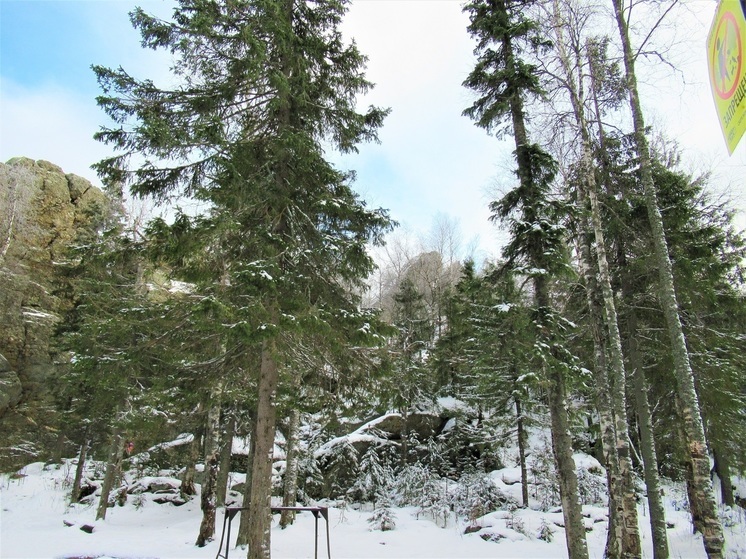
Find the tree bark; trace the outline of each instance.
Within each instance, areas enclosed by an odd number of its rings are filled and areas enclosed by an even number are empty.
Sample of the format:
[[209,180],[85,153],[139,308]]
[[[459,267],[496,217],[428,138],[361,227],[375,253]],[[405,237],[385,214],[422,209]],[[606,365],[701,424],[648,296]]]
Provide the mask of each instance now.
[[[642,451],[642,458],[647,494],[653,543],[654,559],[665,559],[669,558],[665,513],[658,471],[658,464],[654,440],[651,412],[647,396],[647,387],[644,374],[643,360],[639,351],[637,317],[634,300],[633,283],[626,260],[624,238],[618,238],[617,243],[617,264],[621,272],[620,279],[622,294],[627,310],[627,329],[625,338],[627,342],[627,353],[634,385],[634,404],[639,428]],[[586,42],[586,50],[590,67],[591,83],[600,150],[602,154],[601,163],[602,168],[608,167],[608,163],[604,155],[606,142],[597,93],[597,85],[592,77],[597,74],[588,44]],[[617,194],[606,185],[606,189],[611,194]],[[604,176],[609,177],[609,171],[605,168]],[[628,197],[630,193],[622,192],[621,196]]]
[[669,555],[665,513],[659,476],[657,455],[655,445],[652,418],[648,397],[648,389],[645,377],[643,360],[639,350],[637,314],[635,309],[632,291],[632,281],[629,275],[624,252],[624,243],[619,244],[619,264],[622,271],[621,278],[622,292],[627,305],[627,352],[632,372],[634,387],[634,402],[640,436],[641,450],[649,511],[654,555],[654,559],[667,559]]
[[[248,507],[251,501],[251,494],[253,466],[255,453],[256,425],[255,413],[251,413],[252,417],[250,421],[248,439],[249,437],[249,446],[246,464],[246,477],[244,485],[243,500],[243,508]],[[240,515],[240,523],[236,543],[236,547],[244,548],[249,544],[249,519],[248,510],[243,510]]]
[[634,60],[621,0],[612,0],[623,49],[625,71],[634,128],[634,136],[639,162],[641,178],[659,273],[659,296],[669,335],[677,385],[677,391],[680,401],[686,445],[691,466],[693,496],[699,503],[698,509],[702,515],[704,547],[709,559],[721,559],[723,555],[724,540],[722,527],[717,516],[716,504],[709,474],[709,459],[707,445],[687,347],[679,314],[679,309],[674,286],[673,275],[661,213],[658,205],[656,189],[653,181],[650,154],[645,133],[645,125],[637,88]]
[[77,503],[80,499],[82,474],[84,470],[88,451],[90,447],[90,441],[88,438],[88,428],[87,426],[84,435],[84,441],[80,446],[74,479],[70,497],[70,503]]
[[217,476],[220,452],[220,425],[221,405],[220,400],[222,393],[222,382],[218,382],[212,391],[206,420],[204,444],[204,477],[201,489],[201,502],[202,518],[197,539],[195,543],[198,547],[203,547],[212,540],[215,532]]
[[657,455],[654,442],[654,438],[649,401],[647,395],[648,388],[642,368],[633,368],[635,399],[635,405],[640,433],[641,450],[643,461],[644,476],[646,485],[648,505],[650,514],[650,521],[653,544],[654,559],[668,559],[669,555],[665,513],[659,476],[657,466]]
[[189,452],[183,475],[181,480],[180,493],[181,498],[186,500],[196,494],[195,478],[196,470],[196,463],[198,459],[200,447],[200,438],[196,432],[192,441],[190,444]]
[[621,499],[615,503],[621,505],[622,557],[633,559],[642,555],[628,437],[628,422],[625,403],[626,377],[618,320],[607,256],[605,239],[594,171],[590,130],[585,116],[583,104],[564,42],[563,24],[559,9],[559,1],[554,0],[554,10],[556,43],[565,76],[565,80],[581,141],[581,173],[582,191],[590,207],[590,221],[595,241],[598,282],[603,299],[604,322],[608,336],[609,358],[607,372],[609,377],[610,399],[613,412],[615,444],[621,483],[614,488],[622,491],[616,495]]
[[578,485],[575,464],[572,454],[572,447],[566,403],[566,391],[564,377],[559,367],[546,367],[545,372],[549,381],[549,406],[554,456],[558,471],[560,483],[560,496],[565,524],[567,550],[570,559],[588,559],[588,554],[584,526],[582,520],[582,511],[578,495]]
[[[295,407],[290,414],[287,440],[286,457],[286,466],[284,478],[283,497],[282,505],[286,507],[296,506],[299,453],[299,439],[300,411]],[[294,521],[295,515],[294,511],[282,511],[280,522],[280,527],[284,529]]]
[[216,501],[218,507],[225,507],[229,482],[232,452],[232,444],[235,431],[235,426],[236,422],[235,418],[231,415],[228,420],[222,438],[218,474],[217,480]]
[[102,486],[100,498],[96,516],[96,520],[105,520],[109,504],[109,497],[118,480],[124,452],[125,441],[121,430],[116,428],[112,436],[112,440],[105,475]]
[[[276,423],[276,399],[279,382],[279,369],[277,364],[275,343],[273,339],[263,341],[260,376],[258,390],[256,433],[251,485],[251,498],[249,506],[249,542],[248,559],[270,559],[271,549],[271,476]],[[277,311],[273,311],[276,319]]]
[[610,399],[610,389],[607,376],[606,343],[598,283],[593,272],[593,259],[591,255],[592,236],[588,233],[588,226],[584,222],[579,240],[579,251],[581,255],[581,264],[586,286],[586,294],[594,348],[594,366],[592,370],[595,383],[594,393],[599,420],[600,434],[604,465],[606,469],[608,494],[608,527],[604,557],[608,559],[620,558],[623,533],[623,516],[622,499],[623,489],[615,440],[613,411]]
[[[564,373],[561,367],[556,364],[548,367],[545,361],[543,367],[548,383],[549,409],[553,450],[560,482],[560,496],[565,524],[566,542],[569,559],[588,559],[588,554],[585,530],[582,520],[582,511],[579,499],[577,477],[569,428],[569,421],[566,402],[566,389]],[[533,163],[528,150],[529,145],[522,100],[518,94],[510,97],[510,111],[513,128],[518,175],[522,188],[529,192],[535,191],[537,186],[532,175]],[[547,278],[543,275],[536,275],[533,279],[534,293],[539,335],[550,348],[554,348],[555,340],[551,339],[552,325],[545,323],[545,317],[552,313]],[[508,36],[503,36],[502,42],[506,58],[506,68],[511,75],[515,74],[515,62],[511,40]],[[542,247],[533,245],[527,248],[529,265],[540,268],[544,257]],[[530,223],[538,223],[536,209],[524,204],[524,220]]]
[[515,403],[517,428],[517,440],[519,456],[519,460],[521,475],[521,484],[522,504],[523,508],[528,508],[529,504],[528,479],[526,460],[526,448],[527,438],[524,427],[524,418],[520,398],[517,394],[514,398]]

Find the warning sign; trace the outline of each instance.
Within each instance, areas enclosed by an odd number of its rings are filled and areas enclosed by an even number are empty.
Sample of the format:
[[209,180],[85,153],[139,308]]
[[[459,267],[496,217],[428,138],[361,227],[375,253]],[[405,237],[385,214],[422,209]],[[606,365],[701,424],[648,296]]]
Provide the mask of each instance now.
[[708,37],[707,48],[710,79],[716,108],[729,152],[731,155],[746,130],[746,64],[744,60],[744,48],[746,44],[746,0],[720,0]]

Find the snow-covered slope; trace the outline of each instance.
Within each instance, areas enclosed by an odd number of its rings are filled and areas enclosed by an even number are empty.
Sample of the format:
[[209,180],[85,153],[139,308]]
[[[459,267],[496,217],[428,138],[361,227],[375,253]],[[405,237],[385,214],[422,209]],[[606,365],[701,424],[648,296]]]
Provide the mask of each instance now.
[[[69,461],[64,466],[29,465],[16,475],[0,477],[0,558],[5,559],[41,558],[46,559],[93,557],[124,559],[142,558],[165,559],[215,558],[217,554],[224,514],[219,513],[217,539],[202,549],[194,545],[201,517],[198,497],[181,506],[155,503],[156,493],[129,494],[126,506],[110,508],[105,522],[95,522],[95,505],[66,506],[66,498],[74,469]],[[465,523],[451,519],[444,528],[411,508],[394,508],[396,527],[393,531],[371,531],[367,520],[371,515],[370,509],[332,507],[328,511],[332,558],[495,558],[560,558],[566,555],[561,513],[524,510],[492,512],[478,520],[483,529],[477,533],[465,534]],[[680,487],[667,486],[667,518],[673,526],[668,531],[672,558],[705,558],[700,538],[692,534],[688,515],[681,505],[684,495]],[[272,536],[272,555],[275,559],[314,557],[314,516],[301,512],[295,524],[283,531],[275,524]],[[591,558],[603,557],[606,525],[605,508],[583,507]],[[733,559],[746,557],[746,515],[741,509],[730,512],[727,529],[728,557]],[[491,473],[491,478],[506,489],[515,487],[515,472],[511,469]],[[647,515],[641,505],[640,515],[645,557],[652,557]],[[324,519],[319,521],[319,557],[326,557]],[[230,548],[230,558],[245,558],[246,551]],[[131,479],[132,486],[143,487],[152,481],[159,481],[166,485],[168,480],[146,479],[137,484]],[[538,538],[539,534],[547,529],[553,533],[550,542]],[[85,525],[93,527],[92,534],[80,530]]]

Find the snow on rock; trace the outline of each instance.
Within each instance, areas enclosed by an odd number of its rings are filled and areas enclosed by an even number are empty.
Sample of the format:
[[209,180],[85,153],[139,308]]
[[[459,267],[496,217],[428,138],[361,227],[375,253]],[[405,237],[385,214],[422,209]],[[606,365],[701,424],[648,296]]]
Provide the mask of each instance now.
[[513,468],[504,468],[500,470],[496,471],[492,474],[494,480],[496,474],[502,483],[506,485],[512,485],[521,483],[521,472],[520,467],[515,467]]
[[359,430],[351,434],[332,439],[318,448],[314,453],[314,457],[318,459],[326,455],[333,453],[335,448],[342,444],[349,444],[353,445],[356,443],[381,444],[385,444],[387,441],[378,436],[359,432]]
[[130,461],[133,465],[145,463],[149,461],[154,453],[168,450],[189,444],[194,441],[194,435],[190,433],[181,433],[176,439],[157,444],[151,447],[146,450],[131,457]]
[[138,494],[146,492],[153,493],[173,493],[178,491],[181,485],[181,481],[175,478],[159,476],[144,476],[139,478],[129,485],[127,492],[130,494]]
[[578,470],[584,470],[594,474],[601,475],[605,475],[605,469],[597,459],[585,453],[573,453],[573,459]]
[[473,410],[469,405],[462,401],[453,397],[447,396],[449,397],[441,397],[437,399],[437,404],[440,409],[444,412],[449,412],[454,413],[465,412],[467,413]]

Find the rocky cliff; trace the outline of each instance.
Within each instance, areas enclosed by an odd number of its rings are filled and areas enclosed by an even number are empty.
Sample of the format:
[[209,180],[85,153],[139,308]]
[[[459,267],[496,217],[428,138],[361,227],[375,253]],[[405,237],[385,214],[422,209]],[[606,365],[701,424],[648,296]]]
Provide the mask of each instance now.
[[35,161],[25,158],[13,158],[0,166],[0,471],[18,463],[48,456],[55,443],[55,421],[49,405],[49,379],[53,378],[55,361],[50,342],[56,322],[71,303],[59,294],[59,269],[71,245],[82,231],[98,227],[109,204],[104,194],[87,180],[72,174],[66,174],[57,166],[45,161]]

